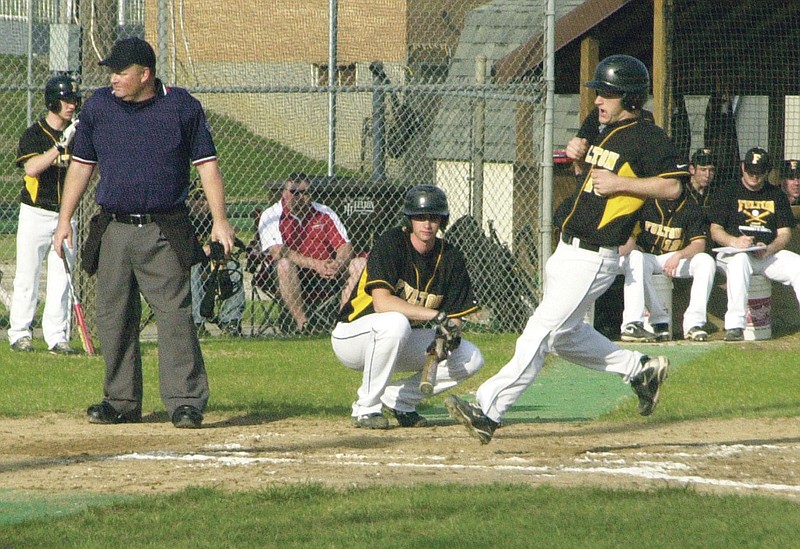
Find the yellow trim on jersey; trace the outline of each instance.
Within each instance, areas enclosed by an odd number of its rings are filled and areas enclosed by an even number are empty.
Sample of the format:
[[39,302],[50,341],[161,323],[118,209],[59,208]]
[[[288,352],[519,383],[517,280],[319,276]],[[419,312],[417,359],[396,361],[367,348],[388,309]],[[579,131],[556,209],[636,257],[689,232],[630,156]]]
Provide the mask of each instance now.
[[373,300],[370,294],[366,292],[367,268],[365,267],[362,273],[357,286],[357,295],[350,301],[353,311],[348,317],[348,321],[352,321],[363,311],[371,305]]
[[38,194],[39,186],[39,182],[38,178],[33,177],[26,175],[24,178],[26,190],[27,190],[30,196],[33,203],[36,204]]
[[[603,215],[598,225],[598,229],[603,227],[618,218],[633,214],[640,209],[643,204],[645,199],[638,196],[626,194],[617,194],[608,198]],[[617,175],[630,178],[636,178],[636,174],[627,162],[618,171]]]

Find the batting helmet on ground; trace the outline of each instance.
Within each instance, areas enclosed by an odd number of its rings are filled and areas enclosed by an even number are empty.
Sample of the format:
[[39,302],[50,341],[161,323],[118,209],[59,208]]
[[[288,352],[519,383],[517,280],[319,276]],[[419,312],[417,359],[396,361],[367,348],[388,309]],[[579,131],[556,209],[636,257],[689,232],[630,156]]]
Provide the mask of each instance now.
[[649,73],[645,65],[636,58],[626,55],[612,55],[602,60],[596,67],[594,78],[584,85],[600,92],[617,94],[622,95],[622,106],[629,110],[636,110],[641,108],[648,93],[650,81]]
[[81,95],[76,81],[70,77],[62,75],[51,78],[46,84],[44,93],[46,109],[56,113],[60,112],[61,108],[60,101],[75,101],[79,103],[81,99]]
[[449,218],[449,209],[446,195],[442,189],[432,185],[418,185],[409,190],[406,196],[403,209],[403,214],[408,217],[427,214],[436,215],[440,216],[442,220],[441,224],[443,229],[445,227]]

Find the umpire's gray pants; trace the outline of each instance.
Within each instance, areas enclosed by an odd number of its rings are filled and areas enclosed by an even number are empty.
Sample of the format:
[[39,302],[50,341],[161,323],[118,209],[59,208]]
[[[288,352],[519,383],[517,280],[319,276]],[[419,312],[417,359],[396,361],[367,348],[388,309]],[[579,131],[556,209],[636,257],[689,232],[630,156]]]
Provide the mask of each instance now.
[[191,312],[190,272],[181,268],[175,253],[155,222],[140,226],[111,222],[102,238],[97,276],[96,316],[98,334],[106,367],[104,390],[106,400],[120,413],[140,410],[143,396],[142,367],[139,333],[141,310],[140,291],[155,314],[158,336],[158,353],[161,398],[170,416],[180,405],[192,405],[203,411],[209,396],[207,376]]

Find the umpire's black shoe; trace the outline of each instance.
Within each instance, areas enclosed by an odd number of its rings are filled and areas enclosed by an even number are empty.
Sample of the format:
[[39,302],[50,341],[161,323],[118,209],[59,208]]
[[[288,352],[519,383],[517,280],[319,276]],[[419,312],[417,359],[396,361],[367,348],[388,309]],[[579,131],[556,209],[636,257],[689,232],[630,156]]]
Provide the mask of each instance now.
[[427,419],[416,412],[417,411],[405,412],[399,411],[385,406],[383,407],[396,418],[400,427],[426,427],[430,424]]
[[203,420],[203,416],[199,409],[190,405],[182,405],[174,411],[171,418],[173,425],[177,428],[200,429]]
[[141,411],[123,413],[119,413],[110,403],[105,401],[91,406],[87,409],[88,422],[96,424],[110,424],[137,423],[141,422]]

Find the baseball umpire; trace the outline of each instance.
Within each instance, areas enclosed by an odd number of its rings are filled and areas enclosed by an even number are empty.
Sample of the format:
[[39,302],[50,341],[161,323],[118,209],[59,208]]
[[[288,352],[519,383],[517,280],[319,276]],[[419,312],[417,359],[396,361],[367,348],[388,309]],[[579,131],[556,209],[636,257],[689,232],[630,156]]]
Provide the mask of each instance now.
[[25,170],[24,181],[20,194],[20,208],[17,235],[16,268],[8,334],[12,349],[19,351],[33,351],[31,326],[37,307],[41,265],[47,258],[47,289],[42,321],[43,337],[51,353],[68,355],[77,353],[68,343],[70,309],[67,276],[62,261],[53,248],[53,235],[57,224],[65,176],[71,157],[71,144],[78,123],[77,112],[80,107],[81,97],[77,82],[68,76],[60,75],[49,79],[44,88],[45,105],[48,111],[45,116],[26,129],[19,142],[16,164]]
[[[461,319],[478,308],[461,251],[436,235],[447,226],[449,211],[446,194],[436,186],[420,185],[408,191],[403,209],[406,220],[403,226],[389,229],[375,243],[359,282],[341,311],[331,339],[334,353],[347,368],[362,371],[362,383],[352,407],[352,421],[357,428],[386,429],[390,424],[382,412],[382,407],[395,417],[401,427],[424,427],[428,421],[416,412],[416,406],[426,395],[420,389],[421,376],[430,346],[437,334],[446,334],[449,357],[438,362],[433,394],[439,394],[476,373],[483,365],[483,355],[475,345],[460,337]],[[400,372],[415,372],[408,378],[392,381],[392,374]]]
[[567,156],[575,161],[585,163],[583,183],[561,228],[561,241],[546,265],[546,281],[543,299],[517,340],[514,357],[499,372],[481,385],[476,394],[477,404],[470,404],[452,395],[444,402],[450,414],[484,444],[490,441],[504,414],[533,382],[549,353],[556,350],[562,358],[588,368],[618,374],[638,395],[640,415],[649,415],[654,411],[669,365],[667,358],[660,356],[652,358],[637,352],[620,348],[583,321],[589,307],[611,284],[618,273],[619,246],[625,243],[632,231],[635,213],[647,198],[677,198],[681,192],[681,180],[689,176],[674,146],[665,132],[639,115],[649,89],[649,72],[642,62],[627,55],[612,55],[598,63],[594,77],[586,86],[596,90],[599,128],[585,128],[567,144]]

